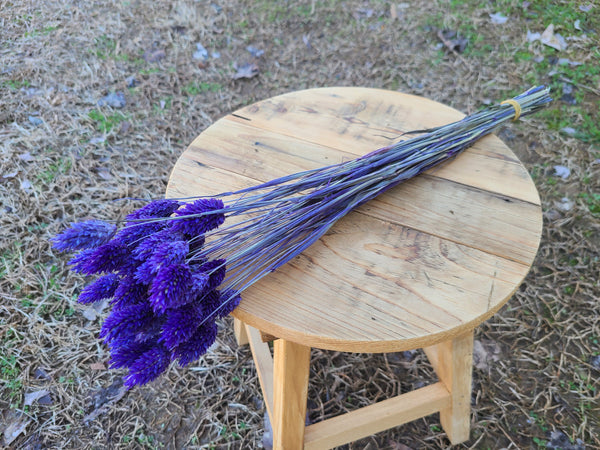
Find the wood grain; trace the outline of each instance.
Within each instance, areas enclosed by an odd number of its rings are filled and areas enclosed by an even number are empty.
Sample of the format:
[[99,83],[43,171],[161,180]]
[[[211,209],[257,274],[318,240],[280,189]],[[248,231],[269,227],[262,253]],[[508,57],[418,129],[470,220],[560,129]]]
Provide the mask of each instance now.
[[450,395],[443,383],[439,382],[377,403],[306,427],[304,446],[304,450],[312,450],[332,448],[411,421],[434,413],[449,407],[451,403]]
[[[406,139],[412,136],[401,136],[405,132],[439,126],[462,119],[465,115],[449,107],[421,97],[374,89],[348,88],[327,88],[301,91],[283,95],[251,105],[225,117],[223,121],[234,121],[267,131],[275,131],[297,141],[309,142],[343,150],[357,156],[390,144],[400,138]],[[462,167],[449,170],[437,169],[438,175],[458,182],[509,195],[539,204],[539,197],[535,189],[531,190],[529,175],[512,151],[505,146],[497,137],[491,136],[483,139],[474,145],[471,150],[460,157]]]
[[[346,216],[303,254],[246,290],[234,316],[266,333],[314,347],[351,351],[395,351],[427,346],[464,333],[495,313],[508,299],[526,275],[537,251],[542,223],[539,197],[530,176],[515,156],[496,136],[488,136],[452,161],[391,190]],[[442,125],[461,118],[461,112],[425,99],[394,92],[360,88],[329,88],[294,92],[245,107],[216,122],[195,139],[175,165],[167,191],[169,197],[199,196],[234,190],[294,172],[342,162],[388,144],[406,131]]]
[[245,328],[245,324],[238,319],[234,319],[234,335],[238,346],[243,346],[249,344],[249,338]]
[[452,444],[456,444],[469,440],[470,430],[471,389],[473,357],[473,351],[474,335],[472,331],[437,345],[436,373],[450,393],[451,399],[449,406],[440,411],[440,421]]
[[260,331],[248,325],[242,324],[249,341],[259,380],[269,420],[273,423],[274,417],[273,413],[274,409],[274,363],[269,346],[261,340]]
[[310,348],[290,341],[279,339],[274,342],[274,361],[273,416],[272,420],[273,430],[273,450],[288,450],[299,449],[303,448],[305,426],[310,358]]

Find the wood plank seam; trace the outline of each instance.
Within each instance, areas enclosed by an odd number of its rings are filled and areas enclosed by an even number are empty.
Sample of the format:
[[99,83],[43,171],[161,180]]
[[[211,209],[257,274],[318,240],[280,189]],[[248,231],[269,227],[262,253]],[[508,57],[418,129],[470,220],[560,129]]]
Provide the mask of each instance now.
[[[477,191],[486,193],[501,198],[508,198],[515,201],[526,203],[536,206],[540,206],[541,202],[523,199],[507,194],[491,191],[491,190],[469,185],[465,183],[435,174],[439,171],[439,167],[435,167],[429,172],[422,174],[422,177],[426,177],[467,187]],[[219,120],[229,120],[235,124],[253,130],[259,129],[267,133],[285,138],[291,138],[297,141],[304,141],[307,145],[323,147],[323,148],[340,151],[340,149],[334,146],[327,145],[322,142],[309,140],[298,136],[285,134],[270,128],[261,127],[257,124],[249,125],[245,123],[241,123],[235,120],[228,119],[231,114]],[[354,153],[346,152],[342,152],[347,155],[347,159],[353,159],[361,156]],[[192,143],[189,148],[196,148],[202,152],[201,147]],[[510,161],[511,165],[519,166],[518,162]],[[266,181],[253,178],[256,182],[261,183]],[[376,149],[365,148],[365,152]],[[251,122],[253,119],[246,119],[247,122]],[[239,173],[239,175],[248,177],[247,175]],[[394,141],[400,142],[400,138]],[[454,160],[448,160],[446,164],[452,161]],[[508,164],[509,161],[502,160]],[[490,155],[485,157],[491,158]]]
[[[523,260],[528,260],[528,255],[534,254],[539,243],[529,245],[526,249],[525,254],[521,254],[510,257],[506,254],[501,252],[500,248],[496,245],[488,248],[474,242],[468,242],[461,238],[454,237],[451,233],[446,232],[442,233],[422,226],[422,224],[412,223],[411,220],[397,220],[397,218],[389,217],[383,218],[375,212],[382,209],[384,205],[382,196],[374,200],[373,207],[365,206],[356,209],[354,212],[379,221],[387,222],[433,236],[442,240],[454,243],[458,245],[495,255],[500,258],[527,266],[529,265]],[[471,186],[452,180],[448,180],[425,174],[419,176],[422,180],[432,179],[440,179],[447,183],[458,186],[463,186],[465,189],[487,195],[501,200],[510,198],[515,205],[520,204],[539,208],[539,205],[528,201],[519,199],[503,194],[498,194],[491,191]],[[236,175],[253,181],[254,182],[249,184],[255,184],[266,181],[256,178],[251,178],[244,174],[234,172]],[[520,247],[516,241],[511,248],[515,249]],[[528,231],[531,233],[537,233],[537,227]],[[411,218],[410,213],[407,217]],[[540,220],[539,227],[542,225]]]

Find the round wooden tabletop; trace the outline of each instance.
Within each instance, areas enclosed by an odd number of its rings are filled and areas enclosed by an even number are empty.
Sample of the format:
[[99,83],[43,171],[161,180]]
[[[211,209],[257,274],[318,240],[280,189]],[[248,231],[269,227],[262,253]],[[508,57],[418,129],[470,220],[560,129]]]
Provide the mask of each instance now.
[[[241,304],[232,315],[268,334],[314,347],[343,351],[372,352],[398,351],[424,347],[466,332],[494,314],[508,300],[525,277],[536,255],[542,228],[541,202],[530,176],[513,152],[494,135],[484,138],[451,161],[390,190],[344,217],[320,240],[296,258],[243,292]],[[447,106],[420,97],[376,89],[339,87],[304,90],[274,97],[243,108],[217,121],[196,138],[175,164],[167,190],[167,197],[201,196],[239,189],[295,172],[349,160],[391,143],[407,131],[434,127],[461,119],[465,115]]]

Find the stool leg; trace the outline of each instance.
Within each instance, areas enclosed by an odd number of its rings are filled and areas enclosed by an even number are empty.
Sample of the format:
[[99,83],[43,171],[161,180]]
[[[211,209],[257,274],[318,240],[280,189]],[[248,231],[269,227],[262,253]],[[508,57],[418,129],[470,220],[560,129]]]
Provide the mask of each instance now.
[[440,422],[453,446],[469,439],[470,431],[470,423],[473,353],[473,347],[474,333],[471,331],[463,335],[436,345],[437,361],[436,373],[451,394],[451,406],[440,412]]
[[234,317],[234,334],[238,345],[241,346],[245,345],[249,343],[249,339],[246,331],[245,324],[240,320]]
[[284,339],[274,340],[274,387],[273,394],[274,398],[272,427],[273,431],[273,450],[283,449],[290,450],[303,448],[308,386],[310,359],[310,348]]

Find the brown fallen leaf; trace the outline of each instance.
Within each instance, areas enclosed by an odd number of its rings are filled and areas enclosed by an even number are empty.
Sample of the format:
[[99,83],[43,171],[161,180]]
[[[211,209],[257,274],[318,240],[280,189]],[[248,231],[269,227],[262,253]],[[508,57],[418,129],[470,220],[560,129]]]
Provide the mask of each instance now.
[[255,77],[259,72],[259,66],[255,63],[246,63],[239,65],[235,62],[234,67],[236,69],[236,73],[232,75],[232,78],[235,79],[247,78],[247,79]]
[[25,432],[27,427],[31,421],[28,417],[21,413],[19,413],[13,410],[4,410],[0,416],[1,420],[0,423],[0,431],[3,431],[4,439],[3,445],[8,446],[20,435]]
[[95,391],[92,395],[92,401],[94,405],[94,409],[83,418],[84,424],[94,420],[101,415],[105,413],[127,393],[127,387],[124,386],[122,379],[118,379],[107,387]]
[[100,370],[105,371],[106,369],[106,365],[105,367],[104,363],[98,362],[97,363],[93,363],[89,364],[90,369],[93,370]]
[[49,394],[49,390],[43,389],[41,390],[32,392],[24,394],[24,406],[30,406],[35,402],[41,398]]
[[475,340],[473,350],[473,359],[475,367],[481,370],[488,370],[491,363],[498,361],[500,359],[501,351],[500,347],[495,341],[486,341]]
[[541,35],[540,40],[543,44],[553,48],[559,51],[565,50],[567,47],[566,39],[558,33],[554,33],[554,25],[550,24]]

